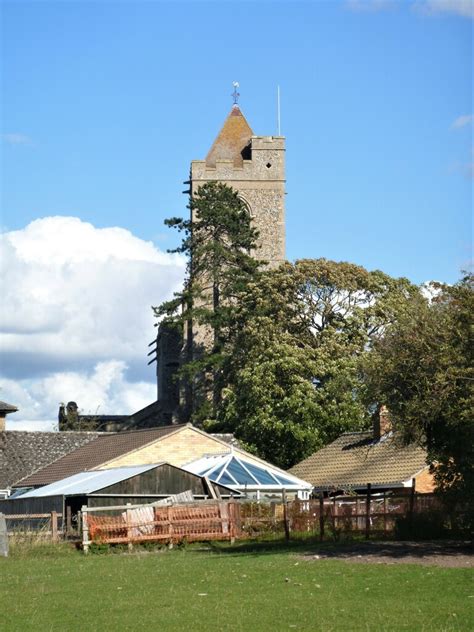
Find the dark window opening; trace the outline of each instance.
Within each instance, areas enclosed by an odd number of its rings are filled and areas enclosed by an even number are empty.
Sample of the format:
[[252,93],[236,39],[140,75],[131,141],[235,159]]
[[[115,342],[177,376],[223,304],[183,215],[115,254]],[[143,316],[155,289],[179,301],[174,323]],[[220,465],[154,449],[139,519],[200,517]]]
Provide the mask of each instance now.
[[269,161],[266,165],[267,168],[271,168],[271,166],[272,166],[270,162]]
[[241,152],[242,159],[245,160],[251,160],[252,158],[251,145],[250,143],[244,147]]

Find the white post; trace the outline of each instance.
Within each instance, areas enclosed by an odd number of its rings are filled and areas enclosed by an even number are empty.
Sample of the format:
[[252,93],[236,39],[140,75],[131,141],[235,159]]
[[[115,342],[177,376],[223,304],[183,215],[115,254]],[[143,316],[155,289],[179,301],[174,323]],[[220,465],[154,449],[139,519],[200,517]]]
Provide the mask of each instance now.
[[83,550],[86,555],[89,549],[89,532],[87,516],[87,505],[83,505],[81,510],[82,520],[82,524],[83,546]]
[[280,87],[278,84],[277,89],[277,122],[278,136],[282,135],[281,134],[280,117]]
[[8,535],[6,521],[4,514],[0,512],[0,556],[8,557],[8,548],[9,550]]
[[[128,550],[131,551],[133,550],[133,541],[132,543],[133,533],[131,527],[131,509],[127,508],[126,512],[127,532]],[[127,503],[127,507],[131,507],[131,503]]]

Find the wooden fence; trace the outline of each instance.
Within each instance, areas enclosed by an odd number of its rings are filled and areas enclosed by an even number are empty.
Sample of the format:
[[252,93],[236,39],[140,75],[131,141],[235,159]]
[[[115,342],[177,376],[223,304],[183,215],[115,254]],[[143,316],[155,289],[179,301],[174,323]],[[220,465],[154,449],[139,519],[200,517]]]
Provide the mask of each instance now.
[[[393,531],[397,517],[411,518],[418,513],[428,511],[443,511],[439,498],[433,494],[370,494],[366,495],[266,503],[213,500],[175,503],[163,506],[163,502],[151,504],[92,507],[84,506],[78,516],[78,525],[85,552],[92,543],[129,544],[144,542],[160,542],[172,545],[184,541],[230,540],[254,538],[273,534],[279,538],[284,534],[287,539],[309,536],[321,539],[337,539],[341,534],[362,533],[366,536],[387,534]],[[54,511],[50,513],[5,515],[9,535],[37,536],[57,541],[63,536],[80,535],[77,531],[71,531],[71,516],[66,514],[65,519]]]
[[439,497],[433,494],[416,494],[412,491],[403,493],[371,494],[369,489],[368,494],[306,500],[296,500],[283,503],[262,503],[254,502],[238,503],[237,508],[239,519],[239,526],[236,532],[239,538],[248,538],[257,537],[267,534],[285,534],[286,540],[312,534],[321,540],[328,539],[336,539],[342,535],[361,534],[368,538],[372,535],[382,536],[393,533],[397,519],[402,518],[412,519],[415,515],[423,512],[436,511],[443,512],[443,507]]
[[397,519],[404,518],[412,520],[417,513],[432,511],[442,511],[443,508],[439,497],[434,494],[422,494],[418,495],[412,492],[398,495],[394,494],[381,494],[371,495],[369,488],[367,495],[343,496],[323,499],[322,497],[306,501],[294,501],[287,503],[285,513],[285,524],[284,529],[288,539],[291,533],[303,533],[316,532],[321,540],[328,536],[336,539],[342,534],[363,533],[367,539],[373,534],[379,535],[388,534],[394,530]]
[[90,508],[85,506],[82,509],[82,540],[83,548],[86,553],[92,543],[127,544],[131,547],[133,543],[152,542],[164,542],[171,546],[175,543],[186,541],[228,540],[233,542],[237,536],[239,522],[237,504],[233,501],[199,501],[168,506],[148,504]]
[[369,494],[362,496],[352,496],[307,500],[296,500],[283,503],[220,501],[200,501],[167,506],[151,505],[133,505],[109,507],[82,508],[83,546],[86,552],[92,543],[129,544],[151,541],[171,544],[185,541],[229,540],[254,538],[269,534],[285,534],[287,539],[312,534],[322,540],[326,538],[337,539],[341,534],[362,533],[366,536],[386,534],[393,531],[397,517],[409,517],[418,512],[442,508],[439,499],[433,495],[417,496],[413,494],[373,496]]
[[60,537],[60,531],[59,526],[62,521],[61,516],[58,512],[54,511],[49,513],[27,514],[5,514],[4,516],[6,523],[8,535],[14,535],[18,537],[27,536],[43,537],[48,538],[55,542],[59,541]]

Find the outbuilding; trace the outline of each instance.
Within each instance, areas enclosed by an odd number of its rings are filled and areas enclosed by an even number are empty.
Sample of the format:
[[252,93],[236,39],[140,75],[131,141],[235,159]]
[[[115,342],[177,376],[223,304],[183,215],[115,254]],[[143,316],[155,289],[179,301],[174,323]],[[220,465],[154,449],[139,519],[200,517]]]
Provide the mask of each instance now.
[[91,470],[79,473],[45,486],[22,493],[0,503],[0,512],[10,515],[35,515],[56,512],[64,521],[68,515],[73,520],[82,506],[92,507],[150,503],[189,491],[195,500],[202,500],[210,498],[229,498],[239,493],[221,484],[211,482],[203,476],[166,463],[157,464],[121,467],[104,470]]

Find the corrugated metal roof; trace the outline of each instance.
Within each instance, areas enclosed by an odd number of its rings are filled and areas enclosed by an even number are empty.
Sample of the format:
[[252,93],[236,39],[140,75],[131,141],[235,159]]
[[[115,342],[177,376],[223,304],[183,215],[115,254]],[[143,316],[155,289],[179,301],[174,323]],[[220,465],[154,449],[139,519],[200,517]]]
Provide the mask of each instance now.
[[157,464],[151,465],[131,466],[92,471],[82,472],[71,476],[64,479],[21,495],[21,498],[31,498],[51,496],[60,496],[88,494],[98,491],[104,488],[160,466]]
[[112,460],[164,437],[184,427],[184,425],[167,426],[144,430],[122,432],[101,436],[34,473],[18,482],[15,486],[20,487],[47,485],[77,473],[95,469]]
[[366,487],[367,483],[374,485],[399,486],[427,467],[425,450],[414,444],[404,446],[395,433],[390,433],[375,441],[372,432],[344,433],[332,443],[318,451],[289,470],[292,474],[303,477],[310,482],[318,489],[341,489]]

